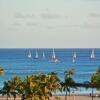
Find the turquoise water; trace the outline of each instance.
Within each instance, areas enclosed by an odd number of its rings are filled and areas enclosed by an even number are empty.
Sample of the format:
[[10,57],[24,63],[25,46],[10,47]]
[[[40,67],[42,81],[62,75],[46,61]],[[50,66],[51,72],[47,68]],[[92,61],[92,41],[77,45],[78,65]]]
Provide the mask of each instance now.
[[[61,61],[57,63],[52,63],[51,61],[52,53],[52,49],[37,49],[39,57],[39,59],[34,59],[36,51],[37,50],[33,48],[33,49],[0,49],[0,65],[3,66],[4,70],[5,70],[5,74],[2,76],[0,76],[0,85],[2,88],[4,81],[9,79],[14,75],[16,74],[21,76],[23,77],[30,74],[35,73],[43,72],[48,73],[52,71],[53,71],[57,72],[60,79],[62,82],[64,79],[64,71],[65,71],[72,68],[76,71],[75,72],[74,78],[76,82],[79,82],[90,81],[91,75],[91,74],[95,72],[100,64],[100,49],[95,49],[94,48],[95,52],[96,59],[92,60],[90,58],[91,53],[92,49],[74,49],[74,52],[75,50],[77,56],[74,64],[72,61],[73,55],[73,49],[66,49],[68,48],[62,49],[55,49],[56,57]],[[30,50],[32,55],[32,59],[30,59],[28,58],[28,54],[29,50]],[[44,52],[45,54],[45,59],[42,58],[42,53]]]

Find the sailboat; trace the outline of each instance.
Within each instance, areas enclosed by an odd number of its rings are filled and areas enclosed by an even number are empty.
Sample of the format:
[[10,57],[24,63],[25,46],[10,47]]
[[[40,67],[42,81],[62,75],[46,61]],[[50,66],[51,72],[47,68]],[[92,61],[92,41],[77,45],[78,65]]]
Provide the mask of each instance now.
[[39,58],[37,50],[36,51],[35,59],[38,59]]
[[60,61],[56,58],[56,57],[54,49],[53,49],[51,62],[56,63]]
[[91,54],[90,58],[93,59],[95,59],[95,55],[94,48],[91,53]]
[[28,58],[31,58],[32,57],[31,52],[29,49]]
[[42,55],[43,59],[45,59],[45,55],[43,51],[43,57]]
[[76,58],[77,56],[75,51],[73,54],[73,57],[72,62],[75,63],[76,62]]
[[73,53],[73,58],[75,58],[76,60],[77,54],[76,56],[76,52]]

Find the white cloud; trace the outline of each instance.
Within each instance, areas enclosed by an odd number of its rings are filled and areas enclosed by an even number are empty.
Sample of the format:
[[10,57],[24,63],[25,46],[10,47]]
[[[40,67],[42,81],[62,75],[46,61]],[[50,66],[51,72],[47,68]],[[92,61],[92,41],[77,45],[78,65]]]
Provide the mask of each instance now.
[[91,13],[87,16],[95,18],[100,18],[100,13]]

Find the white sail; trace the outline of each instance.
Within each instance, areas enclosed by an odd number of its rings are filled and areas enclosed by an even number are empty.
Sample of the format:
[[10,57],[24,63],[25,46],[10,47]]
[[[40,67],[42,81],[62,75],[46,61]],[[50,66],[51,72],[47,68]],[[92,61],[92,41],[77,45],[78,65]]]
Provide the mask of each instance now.
[[51,62],[56,63],[60,61],[56,58],[56,55],[54,49],[53,49]]
[[95,54],[94,50],[92,50],[91,57],[91,59],[94,59],[95,58]]
[[52,59],[55,59],[56,58],[54,49],[53,48]]
[[75,63],[76,61],[76,59],[77,55],[75,51],[73,51],[72,62]]
[[43,51],[43,59],[45,59],[45,55]]
[[31,58],[32,56],[30,51],[29,49],[28,58]]
[[74,58],[76,58],[77,57],[76,52],[74,52],[73,57]]
[[37,50],[36,51],[35,59],[38,59],[39,58]]

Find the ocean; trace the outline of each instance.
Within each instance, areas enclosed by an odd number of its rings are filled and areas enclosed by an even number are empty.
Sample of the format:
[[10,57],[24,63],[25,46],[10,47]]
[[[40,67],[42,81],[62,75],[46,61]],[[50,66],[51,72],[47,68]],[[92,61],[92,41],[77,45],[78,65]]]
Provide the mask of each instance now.
[[[38,48],[40,49],[32,48],[27,48],[19,49],[21,48],[15,49],[2,49],[4,48],[0,49],[0,67],[1,65],[4,69],[4,75],[0,76],[0,88],[4,87],[3,86],[3,82],[12,78],[14,74],[15,75],[20,75],[21,77],[25,77],[26,75],[30,75],[30,74],[43,72],[46,73],[52,72],[52,71],[57,73],[61,81],[64,81],[64,72],[69,69],[74,69],[75,71],[75,73],[73,77],[76,82],[81,82],[90,81],[91,76],[97,69],[99,65],[100,67],[100,49],[95,48],[94,51],[95,55],[95,59],[90,59],[92,50],[91,48],[85,49],[86,48],[82,49],[78,48],[73,49],[69,48],[59,49],[61,48],[57,49],[55,47],[54,52],[55,50],[55,55],[59,61],[58,63],[53,63],[51,62],[52,54],[53,51],[51,47],[51,49]],[[73,62],[73,50],[76,54],[75,62]],[[39,58],[35,60],[36,50],[38,53]],[[29,50],[31,53],[31,58],[28,57]],[[43,58],[43,53],[44,51],[45,58]],[[80,91],[82,91],[83,89]]]

